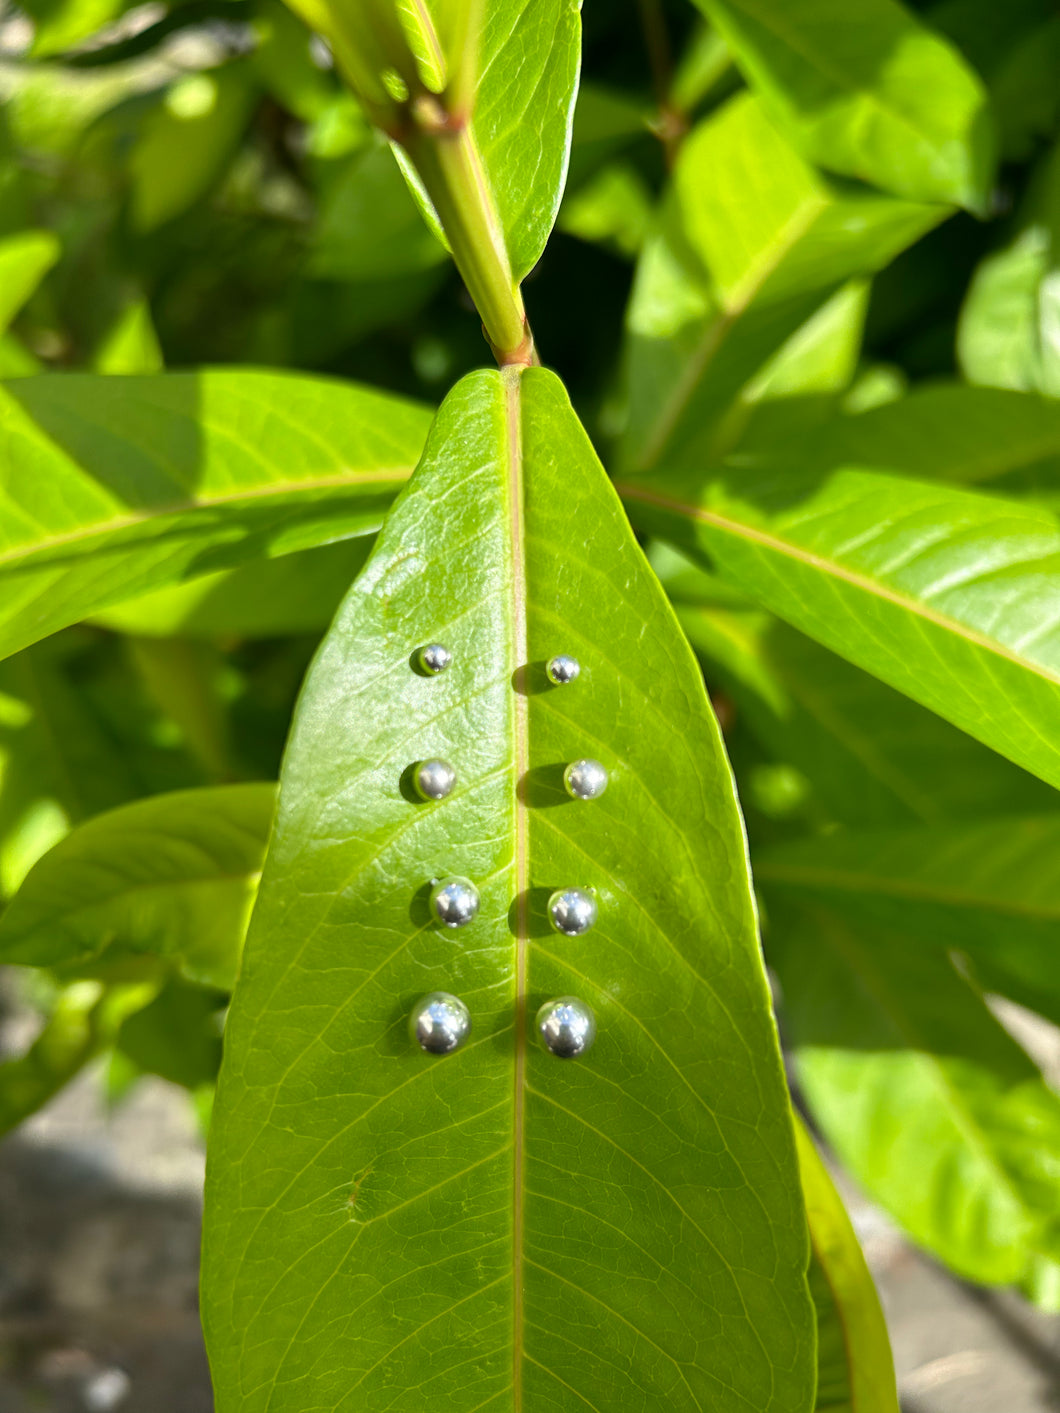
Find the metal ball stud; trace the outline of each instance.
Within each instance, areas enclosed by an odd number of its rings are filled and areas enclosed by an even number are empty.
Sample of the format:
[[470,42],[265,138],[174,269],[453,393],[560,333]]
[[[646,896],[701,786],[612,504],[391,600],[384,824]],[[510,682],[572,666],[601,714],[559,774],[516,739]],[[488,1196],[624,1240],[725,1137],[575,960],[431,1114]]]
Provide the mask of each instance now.
[[410,1035],[426,1053],[437,1055],[450,1054],[462,1045],[470,1033],[471,1021],[468,1008],[458,997],[446,992],[432,992],[422,998],[412,1010],[409,1020]]
[[598,910],[596,899],[590,891],[579,888],[569,888],[553,892],[548,903],[548,915],[551,926],[556,932],[569,937],[581,936],[590,930],[597,920]]
[[549,679],[554,685],[566,685],[573,682],[578,676],[580,672],[580,664],[574,657],[566,654],[559,654],[550,659],[546,666],[546,672]]
[[436,675],[446,670],[452,662],[452,654],[449,649],[440,644],[430,644],[420,649],[418,656],[418,662],[423,671],[432,675]]
[[600,798],[606,790],[609,782],[608,772],[600,762],[589,758],[583,758],[568,764],[564,772],[564,783],[567,791],[571,798],[588,801]]
[[424,800],[436,801],[446,798],[451,794],[456,782],[456,772],[450,764],[440,759],[430,759],[418,763],[414,770],[413,778],[416,791]]
[[548,1001],[538,1011],[535,1022],[535,1029],[541,1043],[552,1055],[562,1059],[571,1059],[585,1054],[592,1046],[596,1033],[596,1022],[591,1008],[578,998],[567,996]]
[[456,928],[470,923],[478,913],[480,902],[478,891],[470,880],[459,876],[452,876],[435,882],[430,892],[430,908],[436,920],[446,927]]

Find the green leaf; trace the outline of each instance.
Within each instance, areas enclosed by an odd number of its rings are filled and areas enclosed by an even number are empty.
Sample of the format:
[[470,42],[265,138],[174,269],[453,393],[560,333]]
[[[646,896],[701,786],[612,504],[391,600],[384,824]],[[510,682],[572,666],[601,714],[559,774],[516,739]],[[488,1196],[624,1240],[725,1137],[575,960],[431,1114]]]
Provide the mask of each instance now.
[[137,232],[149,232],[191,208],[211,191],[229,165],[248,124],[257,95],[252,66],[245,60],[238,60],[207,72],[194,72],[179,79],[167,91],[159,105],[143,118],[139,127],[139,138],[127,165],[132,182],[131,221]]
[[792,132],[807,157],[830,170],[866,181],[913,200],[953,202],[981,212],[986,204],[996,161],[996,141],[983,85],[955,48],[923,25],[898,0],[860,0],[854,11],[841,0],[695,0],[730,45],[734,57],[778,119]]
[[896,1382],[888,1333],[873,1280],[843,1203],[803,1122],[796,1117],[795,1132],[812,1246],[810,1283],[817,1313],[818,1365],[816,1413],[899,1413]]
[[648,242],[639,265],[628,317],[628,364],[630,404],[622,458],[632,469],[696,462],[712,454],[717,424],[745,385],[846,281],[878,270],[947,215],[945,210],[830,184],[801,158],[753,97],[741,93],[694,130],[682,146],[657,236]]
[[947,822],[927,829],[841,833],[779,846],[755,855],[755,880],[769,893],[821,903],[853,925],[864,918],[930,948],[958,950],[1016,977],[1025,991],[1043,992],[1060,1006],[1060,972],[1056,958],[1057,929],[1060,924],[1060,877],[1056,865],[1060,843],[1060,816],[1010,817],[974,823]]
[[1013,1284],[1029,1278],[1038,1262],[1060,1255],[1060,1225],[1056,1203],[1056,1173],[1060,1155],[1060,1100],[1028,1057],[994,1019],[980,997],[942,952],[866,922],[852,924],[821,907],[779,916],[774,908],[768,955],[780,979],[787,1031],[794,1049],[798,1081],[814,1117],[843,1166],[917,1241],[967,1278],[990,1284]]
[[1060,558],[1060,533],[1055,516],[1044,509],[871,471],[840,461],[826,470],[782,469],[783,463],[745,458],[734,471],[704,484],[700,475],[682,473],[621,486],[635,524],[712,563],[717,573],[800,630],[920,702],[1054,786],[1060,785],[1060,633],[1055,608],[1055,574]]
[[1050,809],[1056,798],[1051,789],[935,715],[766,613],[677,602],[678,617],[694,649],[707,661],[710,682],[719,682],[733,698],[741,720],[776,760],[794,767],[811,788],[810,811],[821,824],[840,822],[865,828],[957,818],[989,817],[998,813]]
[[359,387],[280,374],[228,370],[117,379],[82,375],[20,379],[0,391],[0,435],[8,450],[0,474],[0,653],[9,653],[110,604],[220,568],[376,530],[394,492],[415,464],[429,424],[429,411],[408,401]]
[[1060,394],[1060,151],[1058,147],[1033,176],[1034,186],[1010,243],[985,258],[975,272],[962,308],[958,327],[957,350],[961,369],[968,380],[981,385]]
[[225,990],[233,986],[246,924],[255,893],[275,798],[275,787],[268,784],[222,786],[155,796],[99,815],[73,831],[36,864],[0,919],[0,962],[50,968],[64,975],[120,974],[122,967],[145,957],[165,960],[191,981]]
[[538,262],[554,225],[566,177],[581,54],[580,0],[487,0],[472,126],[503,231],[514,278],[520,282]]
[[322,631],[329,623],[372,548],[368,536],[283,556],[276,560],[256,560],[232,570],[219,571],[127,601],[94,615],[92,621],[120,632],[143,636],[173,636],[233,638],[257,638]]
[[[755,932],[740,826],[729,772],[696,666],[557,379],[533,369],[470,374],[445,401],[421,464],[323,645],[303,693],[284,767],[279,814],[228,1029],[209,1160],[203,1309],[220,1413],[380,1407],[424,1400],[456,1411],[495,1406],[555,1407],[809,1410],[813,1391],[813,1319],[805,1282],[805,1239],[784,1086]],[[566,1064],[528,1044],[529,1020],[548,997],[575,993],[595,1008],[600,1034],[590,1054]],[[474,1017],[471,1043],[446,1060],[424,1056],[406,1034],[410,1007],[435,987],[461,995]],[[458,939],[429,922],[429,880],[464,873],[481,889],[481,913]],[[575,884],[596,889],[601,917],[588,938],[559,938],[545,920],[550,891]],[[461,783],[444,803],[413,803],[404,784],[411,761],[436,752],[454,763]],[[589,805],[562,790],[563,762],[591,749],[612,771],[606,795]],[[418,675],[409,658],[431,640],[450,646],[453,665],[436,679]],[[559,650],[576,654],[582,671],[572,686],[551,688],[543,663]],[[592,525],[591,553],[571,526]]]
[[225,997],[176,978],[169,981],[149,1004],[126,1019],[116,1037],[117,1048],[124,1057],[133,1062],[140,1073],[152,1073],[190,1090],[214,1084],[221,1061],[221,1009]]
[[56,236],[48,231],[34,229],[0,239],[0,333],[6,331],[12,320],[32,294],[47,271],[55,265],[60,255],[60,245]]
[[115,1039],[127,1017],[151,1001],[156,988],[153,983],[126,984],[104,988],[99,982],[82,980],[63,987],[37,1038],[24,1054],[0,1064],[0,1135],[10,1132],[61,1090],[84,1066]]

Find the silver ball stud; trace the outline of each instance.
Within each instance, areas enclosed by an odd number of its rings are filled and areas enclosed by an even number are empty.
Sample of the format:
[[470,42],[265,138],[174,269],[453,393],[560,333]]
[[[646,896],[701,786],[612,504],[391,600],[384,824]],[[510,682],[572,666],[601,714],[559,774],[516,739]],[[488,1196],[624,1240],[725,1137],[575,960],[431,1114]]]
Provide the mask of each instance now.
[[580,663],[572,656],[564,654],[559,654],[550,659],[546,666],[546,672],[549,679],[554,685],[565,685],[574,681],[580,673]]
[[470,1034],[471,1020],[467,1007],[458,997],[444,992],[432,992],[422,998],[412,1010],[409,1020],[410,1035],[426,1053],[437,1055],[450,1054],[462,1045]]
[[556,932],[566,936],[581,936],[590,930],[597,920],[598,910],[596,899],[590,891],[578,888],[571,888],[553,892],[548,904],[548,914],[551,925]]
[[596,1022],[591,1008],[578,998],[567,996],[548,1001],[538,1011],[535,1022],[535,1030],[543,1046],[553,1055],[562,1059],[574,1058],[584,1054],[591,1048],[596,1036]]
[[589,758],[583,758],[570,763],[564,771],[564,784],[569,795],[573,798],[586,801],[598,799],[606,791],[609,781],[608,772],[600,762]]
[[430,759],[418,763],[414,770],[414,785],[417,793],[425,800],[434,801],[444,799],[450,795],[456,783],[456,772],[450,764],[440,759]]
[[418,662],[423,671],[432,675],[436,675],[446,670],[452,662],[452,654],[449,649],[440,644],[430,644],[420,649],[418,656]]
[[478,912],[480,903],[478,891],[470,880],[456,875],[435,882],[430,892],[430,907],[437,921],[448,927],[461,927],[471,922]]

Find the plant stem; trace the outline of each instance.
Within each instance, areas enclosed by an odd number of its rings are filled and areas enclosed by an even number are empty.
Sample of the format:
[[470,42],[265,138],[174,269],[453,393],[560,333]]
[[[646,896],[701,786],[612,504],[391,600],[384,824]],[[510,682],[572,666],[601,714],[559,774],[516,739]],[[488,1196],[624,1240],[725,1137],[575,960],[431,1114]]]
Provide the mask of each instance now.
[[467,118],[446,114],[436,102],[421,98],[413,107],[415,127],[400,138],[434,205],[459,270],[481,318],[485,334],[501,366],[526,365],[533,361],[533,341],[527,323],[521,293],[512,275],[509,259],[483,166]]

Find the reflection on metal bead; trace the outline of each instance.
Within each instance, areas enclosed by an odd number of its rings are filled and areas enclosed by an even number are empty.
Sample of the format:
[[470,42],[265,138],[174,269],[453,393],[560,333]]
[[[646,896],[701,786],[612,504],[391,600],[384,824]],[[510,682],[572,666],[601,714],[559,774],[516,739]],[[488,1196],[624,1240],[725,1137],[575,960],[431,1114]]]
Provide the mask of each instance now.
[[417,763],[414,770],[414,782],[416,791],[424,800],[440,800],[446,798],[452,791],[456,782],[456,773],[451,765],[441,759],[431,759]]
[[561,654],[552,658],[546,665],[546,672],[551,682],[556,685],[565,685],[574,681],[580,673],[580,664],[573,656]]
[[424,671],[430,674],[435,675],[442,672],[450,666],[452,659],[452,652],[441,644],[431,644],[422,648],[418,655],[419,664]]
[[577,1057],[587,1052],[594,1042],[596,1031],[595,1019],[591,1008],[576,997],[566,996],[546,1002],[537,1013],[535,1028],[541,1042],[549,1052],[559,1058],[566,1059]]
[[570,763],[564,771],[564,783],[568,793],[575,799],[586,800],[594,800],[602,796],[607,788],[609,780],[608,772],[601,763],[593,759],[583,758]]
[[443,1055],[452,1053],[467,1039],[471,1029],[470,1015],[465,1004],[456,996],[443,992],[432,992],[422,998],[413,1009],[409,1021],[410,1034],[423,1050],[431,1054]]
[[480,903],[478,891],[468,879],[454,875],[434,883],[430,896],[431,910],[438,921],[448,927],[459,927],[471,922],[478,912]]
[[548,916],[554,930],[566,936],[580,936],[590,930],[597,920],[598,910],[595,898],[590,891],[578,888],[569,888],[552,893],[548,905]]

